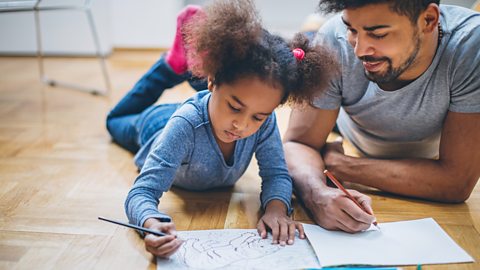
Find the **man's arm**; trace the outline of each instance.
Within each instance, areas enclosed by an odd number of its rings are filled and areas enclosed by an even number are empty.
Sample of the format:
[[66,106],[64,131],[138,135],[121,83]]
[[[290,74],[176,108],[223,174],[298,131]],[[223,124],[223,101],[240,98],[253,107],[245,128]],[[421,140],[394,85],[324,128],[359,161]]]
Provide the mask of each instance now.
[[462,113],[448,112],[442,132],[438,160],[418,159],[382,160],[346,156],[334,150],[325,152],[325,163],[328,169],[341,179],[347,181],[354,182],[373,187],[386,191],[398,194],[443,202],[463,202],[469,197],[480,176],[480,113]]
[[[319,151],[324,145],[328,135],[334,126],[338,113],[338,109],[334,110],[322,110],[311,107],[303,109],[293,109],[291,114],[288,128],[286,133],[284,146],[286,159],[289,171],[294,181],[294,186],[297,193],[311,212],[316,223],[327,229],[336,230],[341,230],[349,232],[355,232],[367,229],[374,220],[373,216],[365,213],[339,190],[335,188],[328,187],[325,183],[325,178],[323,174],[324,164]],[[351,192],[364,207],[372,213],[370,198],[358,192],[352,190]]]

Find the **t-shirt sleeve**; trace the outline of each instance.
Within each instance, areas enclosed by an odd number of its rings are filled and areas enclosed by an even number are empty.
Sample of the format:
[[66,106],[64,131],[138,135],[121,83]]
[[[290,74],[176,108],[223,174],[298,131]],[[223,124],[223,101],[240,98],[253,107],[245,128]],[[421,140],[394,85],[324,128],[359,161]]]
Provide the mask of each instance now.
[[158,211],[159,200],[163,193],[169,190],[175,178],[176,171],[182,163],[188,161],[189,155],[193,146],[194,136],[193,128],[187,120],[178,116],[171,118],[160,135],[155,139],[150,152],[147,156],[145,163],[133,186],[127,196],[125,203],[125,210],[130,223],[140,226],[149,218],[153,217],[163,221],[170,221],[170,217],[167,215]]
[[259,130],[259,134],[257,146],[255,153],[259,168],[259,174],[262,180],[261,194],[260,197],[263,210],[269,202],[274,199],[277,199],[285,203],[289,215],[292,211],[291,205],[292,187],[292,181],[286,165],[282,143],[279,131],[276,122],[275,114],[272,114],[262,126]]
[[[345,31],[339,16],[335,16],[325,23],[317,34],[314,40],[314,44],[327,48],[334,55],[335,59],[339,64],[341,70],[343,62],[342,53],[342,48],[346,45],[340,43],[337,37],[338,31]],[[318,108],[329,110],[340,108],[342,99],[341,84],[341,72],[333,75],[327,85],[326,89],[315,98],[313,105]]]
[[453,58],[453,74],[450,85],[451,85],[450,94],[451,96],[449,110],[454,112],[465,113],[476,113],[480,112],[480,52],[479,48],[480,40],[480,19],[477,19],[478,23],[477,26],[472,29],[470,33],[463,35],[463,38],[455,42],[458,46],[456,48],[455,54]]

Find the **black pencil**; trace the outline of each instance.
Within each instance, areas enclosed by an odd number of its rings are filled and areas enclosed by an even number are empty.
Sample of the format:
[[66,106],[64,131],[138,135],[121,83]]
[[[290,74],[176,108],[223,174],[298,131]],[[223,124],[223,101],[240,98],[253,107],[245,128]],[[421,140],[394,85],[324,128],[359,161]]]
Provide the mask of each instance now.
[[157,231],[156,231],[142,227],[130,224],[117,221],[109,219],[102,217],[99,216],[98,219],[104,221],[110,222],[115,224],[127,227],[145,232],[153,234],[157,236],[166,236],[167,234]]

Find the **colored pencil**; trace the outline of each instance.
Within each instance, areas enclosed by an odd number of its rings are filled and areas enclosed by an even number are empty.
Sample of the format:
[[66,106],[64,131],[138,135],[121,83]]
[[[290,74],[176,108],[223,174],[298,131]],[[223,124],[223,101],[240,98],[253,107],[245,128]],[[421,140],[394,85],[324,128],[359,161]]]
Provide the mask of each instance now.
[[141,231],[148,233],[150,233],[157,236],[166,236],[167,234],[157,231],[134,225],[117,221],[102,217],[99,216],[98,219],[104,221],[127,227]]
[[[345,189],[341,183],[336,179],[332,173],[325,169],[324,172],[325,175],[332,181],[334,185],[338,188],[350,199],[359,207],[365,212],[369,214],[370,214],[353,196],[349,193],[347,189]],[[375,221],[372,223],[376,226],[379,224]]]

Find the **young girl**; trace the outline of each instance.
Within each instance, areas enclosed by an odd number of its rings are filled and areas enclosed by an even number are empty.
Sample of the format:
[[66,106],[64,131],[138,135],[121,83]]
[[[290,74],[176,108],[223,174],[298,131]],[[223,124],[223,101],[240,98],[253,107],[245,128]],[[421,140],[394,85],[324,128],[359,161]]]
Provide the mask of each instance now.
[[[107,128],[115,141],[132,152],[136,152],[135,162],[141,171],[127,197],[125,204],[126,213],[131,223],[167,233],[167,236],[160,237],[149,234],[145,236],[146,249],[156,256],[167,257],[174,253],[182,243],[175,235],[175,227],[170,217],[158,210],[159,198],[173,185],[192,190],[203,190],[216,187],[234,185],[246,170],[254,153],[257,159],[262,180],[261,203],[264,213],[257,225],[258,233],[265,239],[268,229],[272,230],[273,242],[283,245],[293,243],[295,229],[299,229],[300,237],[304,238],[303,227],[290,219],[291,208],[292,182],[287,169],[273,109],[289,100],[296,103],[308,101],[319,91],[327,73],[326,67],[334,63],[323,48],[310,46],[307,38],[298,34],[291,44],[263,29],[252,1],[248,0],[217,0],[198,13],[183,27],[189,68],[195,76],[208,78],[208,90],[199,92],[182,104],[168,104],[152,106],[164,89],[157,89],[158,93],[148,86],[149,77],[143,77],[112,111],[107,118]],[[156,66],[155,79],[161,81],[166,88],[186,79],[161,59]],[[183,39],[178,42],[183,46]]]

